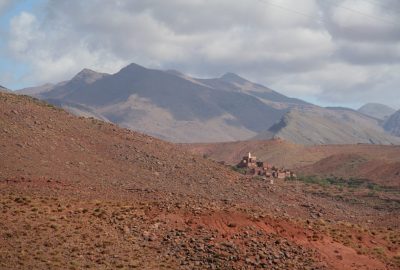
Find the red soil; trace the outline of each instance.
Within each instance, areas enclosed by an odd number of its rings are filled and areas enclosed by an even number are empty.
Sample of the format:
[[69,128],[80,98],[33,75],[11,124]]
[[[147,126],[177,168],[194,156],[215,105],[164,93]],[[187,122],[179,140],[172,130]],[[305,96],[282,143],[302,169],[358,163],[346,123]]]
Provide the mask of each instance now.
[[[92,119],[79,118],[27,97],[0,93],[0,214],[0,269],[81,269],[85,268],[100,269],[132,268],[149,269],[398,269],[399,235],[398,209],[384,200],[378,202],[382,209],[371,207],[368,203],[356,204],[349,202],[349,198],[363,199],[362,194],[340,191],[342,198],[335,197],[337,190],[327,190],[298,183],[278,182],[272,186],[259,179],[247,178],[215,162],[183,151],[175,145]],[[346,236],[355,231],[361,240]],[[294,145],[288,145],[286,149],[302,149]],[[355,227],[347,227],[341,224],[350,224]]]

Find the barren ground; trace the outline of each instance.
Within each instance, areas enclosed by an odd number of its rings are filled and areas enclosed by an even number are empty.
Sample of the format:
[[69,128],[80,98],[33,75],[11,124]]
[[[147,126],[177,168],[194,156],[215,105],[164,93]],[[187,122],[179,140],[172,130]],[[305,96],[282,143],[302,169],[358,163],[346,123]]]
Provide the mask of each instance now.
[[354,188],[331,185],[327,186],[296,181],[277,181],[272,185],[258,178],[247,177],[200,155],[184,152],[177,146],[100,121],[74,117],[67,113],[27,97],[0,93],[0,269],[116,269],[380,269],[398,269],[400,265],[399,243],[400,239],[399,198],[396,190],[378,190],[373,192],[365,187]]

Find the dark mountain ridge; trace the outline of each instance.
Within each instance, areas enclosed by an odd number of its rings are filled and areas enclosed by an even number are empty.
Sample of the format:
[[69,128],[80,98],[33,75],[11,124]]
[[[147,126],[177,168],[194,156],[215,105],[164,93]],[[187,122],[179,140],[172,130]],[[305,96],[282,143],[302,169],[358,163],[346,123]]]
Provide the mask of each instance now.
[[392,135],[399,136],[400,136],[400,110],[399,110],[393,114],[385,121],[384,126],[385,130],[392,134]]

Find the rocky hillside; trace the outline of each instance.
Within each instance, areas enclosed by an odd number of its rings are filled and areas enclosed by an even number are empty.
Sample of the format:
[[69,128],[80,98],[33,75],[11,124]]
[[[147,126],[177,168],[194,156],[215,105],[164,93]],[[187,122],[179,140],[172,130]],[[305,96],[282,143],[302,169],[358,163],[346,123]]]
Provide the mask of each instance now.
[[385,130],[393,135],[398,136],[400,136],[400,110],[393,114],[385,121],[384,126]]
[[386,119],[396,111],[396,110],[390,107],[383,104],[375,103],[369,103],[364,105],[358,109],[359,112],[364,114],[381,120],[385,120]]
[[290,110],[281,120],[281,121],[270,128],[268,133],[262,133],[254,137],[254,139],[269,139],[271,135],[299,144],[307,145],[318,144],[354,144],[358,143],[381,144],[400,144],[400,139],[387,133],[379,124],[378,120],[349,109],[343,108],[329,108],[309,107],[307,108],[299,108]]
[[[1,125],[2,131],[0,135],[2,144],[0,153],[2,178],[19,176],[39,179],[43,176],[50,175],[54,178],[65,181],[64,185],[72,185],[85,186],[94,183],[98,186],[108,188],[115,186],[122,188],[142,188],[151,187],[160,189],[167,188],[171,191],[187,186],[186,192],[190,192],[192,184],[197,183],[196,193],[209,194],[208,188],[213,180],[217,191],[221,185],[219,192],[223,193],[224,181],[228,186],[231,179],[235,179],[235,175],[231,172],[210,161],[183,153],[172,144],[138,133],[125,129],[120,129],[115,125],[89,118],[85,119],[76,117],[60,109],[25,96],[19,96],[1,93]],[[199,187],[204,185],[205,190],[201,191]],[[204,180],[204,175],[210,176]]]
[[[399,234],[398,213],[395,201],[380,194],[364,196],[366,191],[341,189],[340,198],[335,195],[339,190],[334,188],[328,192],[317,186],[304,185],[300,182],[280,181],[272,185],[267,181],[238,174],[227,167],[197,155],[188,153],[175,145],[92,118],[79,118],[53,106],[26,96],[0,93],[0,209],[2,216],[0,223],[0,269],[7,269],[259,269],[398,269],[397,259]],[[379,254],[377,251],[374,243],[379,243]]]

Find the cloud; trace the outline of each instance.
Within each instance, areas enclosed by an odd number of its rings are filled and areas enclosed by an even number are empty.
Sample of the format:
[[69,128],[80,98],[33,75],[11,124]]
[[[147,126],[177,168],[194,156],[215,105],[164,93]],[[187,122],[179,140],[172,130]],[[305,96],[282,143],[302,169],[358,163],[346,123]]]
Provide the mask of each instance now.
[[246,1],[220,0],[173,0],[123,1],[90,0],[86,1],[71,0],[67,1],[49,1],[33,13],[23,12],[11,19],[8,40],[9,56],[31,67],[21,80],[33,84],[66,80],[85,67],[105,72],[115,72],[132,61],[153,68],[177,69],[195,76],[215,76],[228,71],[236,72],[290,95],[307,99],[312,95],[323,103],[337,102],[346,103],[363,102],[376,97],[377,93],[388,92],[387,97],[400,85],[396,75],[400,62],[400,6],[396,0],[376,1],[346,0],[337,1],[323,0],[256,0]]
[[338,62],[334,62],[326,65],[322,68],[303,73],[295,73],[288,75],[274,77],[272,87],[276,89],[283,89],[285,94],[291,94],[295,96],[303,95],[311,100],[324,104],[331,105],[344,105],[356,108],[368,102],[378,102],[389,105],[396,109],[400,108],[399,100],[400,70],[400,65],[393,65],[353,66],[346,63]]
[[11,0],[0,0],[0,15],[1,15],[8,9],[11,4]]
[[[337,50],[334,55],[344,61],[357,65],[361,64],[365,65],[382,64],[382,63],[393,64],[400,63],[400,18],[399,20],[400,7],[399,2],[389,1],[382,1],[381,5],[372,1],[350,0],[342,0],[336,5],[320,5],[325,14],[326,28],[337,46]],[[320,1],[320,3],[326,3],[326,1]],[[389,3],[392,7],[390,10]]]
[[39,35],[37,22],[35,16],[31,14],[26,12],[22,12],[21,14],[15,17],[11,21],[10,28],[11,36],[10,40],[9,45],[13,52],[16,56],[25,57],[29,52],[30,48],[30,44],[36,39],[41,38],[36,35]]

